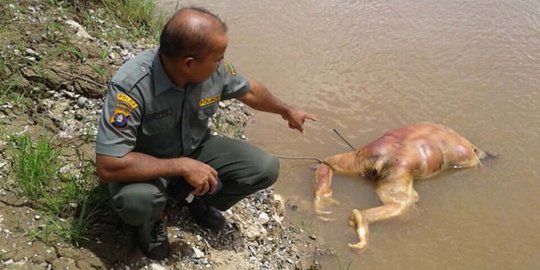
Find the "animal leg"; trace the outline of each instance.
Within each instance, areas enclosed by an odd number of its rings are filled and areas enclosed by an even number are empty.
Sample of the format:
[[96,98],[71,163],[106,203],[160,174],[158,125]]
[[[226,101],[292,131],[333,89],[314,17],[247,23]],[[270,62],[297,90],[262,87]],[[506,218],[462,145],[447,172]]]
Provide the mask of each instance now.
[[[321,204],[323,200],[332,202],[336,203],[338,202],[331,198],[332,192],[331,186],[333,174],[332,169],[328,165],[324,164],[320,164],[317,168],[316,173],[316,180],[314,204],[314,208],[315,212],[319,215],[329,215],[333,212],[327,211],[322,210]],[[323,220],[327,220],[324,217]]]
[[382,206],[360,211],[356,209],[353,210],[350,217],[349,222],[350,225],[355,227],[356,233],[359,239],[357,243],[351,244],[350,242],[349,246],[354,249],[362,249],[366,247],[368,239],[369,224],[380,220],[387,219],[393,217],[398,216],[406,209],[407,205],[400,203],[390,203]]
[[349,221],[350,225],[355,227],[356,233],[359,239],[357,243],[348,245],[354,249],[362,249],[366,247],[368,239],[369,224],[382,220],[387,219],[401,215],[406,210],[412,206],[417,201],[417,194],[412,187],[412,180],[406,180],[406,182],[388,183],[384,183],[379,186],[377,191],[384,205],[377,207],[368,209],[361,211],[354,209],[351,214]]
[[339,202],[331,197],[332,193],[331,185],[332,183],[333,172],[344,174],[359,174],[358,170],[356,166],[356,152],[349,152],[347,153],[335,155],[325,159],[324,163],[320,164],[317,168],[315,177],[316,181],[314,199],[314,209],[317,214],[322,215],[328,215],[332,213],[331,211],[323,211],[321,204],[324,202],[328,202],[339,205]]

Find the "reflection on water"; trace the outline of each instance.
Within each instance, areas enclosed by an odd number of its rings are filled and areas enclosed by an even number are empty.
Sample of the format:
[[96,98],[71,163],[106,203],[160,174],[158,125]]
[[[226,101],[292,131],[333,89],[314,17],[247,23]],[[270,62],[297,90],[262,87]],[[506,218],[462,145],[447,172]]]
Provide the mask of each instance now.
[[[347,226],[346,220],[351,208],[364,209],[378,204],[372,185],[352,177],[335,177],[334,197],[343,203],[334,209],[335,221],[328,223],[317,220],[309,207],[302,207],[290,218],[311,222],[313,230],[340,255],[342,265],[354,260],[350,269],[540,269],[540,259],[537,255],[540,244],[540,171],[538,167],[540,126],[540,2],[536,0],[507,1],[350,1],[346,0],[312,1],[302,0],[218,1],[203,0],[181,2],[205,6],[220,14],[230,25],[230,44],[227,56],[241,72],[261,80],[277,95],[289,103],[318,114],[320,122],[308,124],[305,136],[289,130],[279,117],[258,113],[248,135],[252,142],[274,153],[322,157],[349,150],[330,130],[336,128],[357,146],[367,143],[385,131],[411,122],[430,121],[447,125],[465,136],[481,148],[500,153],[502,158],[481,168],[448,172],[414,184],[420,196],[416,210],[407,217],[372,225],[369,248],[361,253],[350,251],[346,243],[356,240],[353,230]],[[277,190],[286,197],[310,201],[313,174],[310,162],[284,161]],[[323,258],[324,269],[337,269],[336,257]],[[177,1],[161,0],[174,8]]]

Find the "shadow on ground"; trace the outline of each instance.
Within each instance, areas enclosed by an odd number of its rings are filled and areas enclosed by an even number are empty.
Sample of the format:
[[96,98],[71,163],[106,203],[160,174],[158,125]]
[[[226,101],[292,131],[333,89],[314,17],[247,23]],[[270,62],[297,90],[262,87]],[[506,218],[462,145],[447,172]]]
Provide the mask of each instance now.
[[[104,200],[90,201],[87,207],[97,211],[84,233],[84,241],[79,245],[92,253],[101,261],[102,267],[111,268],[130,266],[143,266],[149,263],[137,246],[136,237],[136,231],[133,227],[125,225],[112,209],[108,197]],[[168,217],[168,233],[171,244],[171,253],[168,260],[178,261],[191,258],[194,253],[193,244],[205,247],[201,250],[207,254],[210,249],[221,250],[230,250],[238,252],[245,248],[244,239],[237,223],[229,223],[225,229],[220,232],[216,233],[203,229],[194,223],[186,207],[180,204],[169,202],[166,209]],[[92,192],[101,196],[107,192],[103,186],[99,186]],[[83,209],[79,207],[75,216],[77,217]],[[76,218],[72,226],[76,226]]]

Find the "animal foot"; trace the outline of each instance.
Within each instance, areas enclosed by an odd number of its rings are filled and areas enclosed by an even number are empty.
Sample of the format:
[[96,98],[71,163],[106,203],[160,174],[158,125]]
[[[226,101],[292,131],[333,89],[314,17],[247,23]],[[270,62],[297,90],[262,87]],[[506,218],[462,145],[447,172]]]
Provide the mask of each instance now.
[[367,244],[368,227],[366,221],[363,217],[360,211],[356,209],[354,209],[351,214],[349,218],[349,224],[354,227],[359,240],[360,241],[355,244],[348,244],[351,248],[359,250],[364,248]]
[[314,210],[315,212],[321,220],[326,221],[331,221],[335,220],[333,218],[325,217],[330,215],[334,212],[330,211],[321,210],[322,207],[320,205],[320,200],[316,200],[314,203]]
[[[332,211],[327,211],[320,209],[322,208],[321,204],[322,200],[320,198],[316,198],[314,202],[314,209],[317,215],[328,215],[332,214]],[[325,198],[325,201],[331,201],[334,199],[330,198]]]
[[364,249],[367,245],[367,241],[362,241],[358,242],[354,244],[349,243],[349,247],[357,250],[361,250]]

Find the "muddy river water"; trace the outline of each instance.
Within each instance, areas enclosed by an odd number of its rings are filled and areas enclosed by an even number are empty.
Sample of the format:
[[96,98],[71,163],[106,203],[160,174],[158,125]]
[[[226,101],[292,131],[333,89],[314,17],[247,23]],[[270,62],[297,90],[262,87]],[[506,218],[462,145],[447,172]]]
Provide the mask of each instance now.
[[[284,155],[324,157],[349,150],[331,130],[336,127],[355,147],[365,144],[386,130],[408,123],[430,121],[447,125],[465,136],[481,148],[499,153],[501,158],[480,168],[451,171],[414,183],[420,197],[415,211],[406,217],[374,224],[370,227],[370,244],[363,252],[352,252],[346,244],[357,239],[347,221],[351,208],[363,209],[379,205],[373,185],[356,177],[335,176],[334,196],[342,205],[332,207],[334,222],[319,221],[311,210],[313,163],[306,161],[282,161],[280,180],[276,186],[277,191],[297,203],[298,209],[290,213],[295,223],[301,224],[334,250],[336,254],[320,257],[324,269],[345,269],[352,260],[350,269],[540,269],[540,2],[536,0],[378,1],[343,0],[311,1],[259,0],[255,1],[235,0],[218,1],[200,0],[196,1],[180,1],[182,5],[197,4],[218,13],[229,24],[229,48],[226,56],[240,72],[259,79],[274,93],[288,103],[317,114],[320,121],[307,124],[305,135],[289,130],[279,116],[257,113],[255,121],[246,132],[251,142],[273,153]],[[177,0],[159,0],[160,4],[173,11]]]

